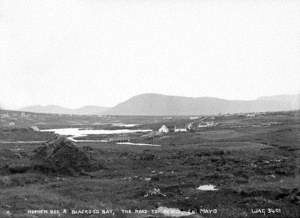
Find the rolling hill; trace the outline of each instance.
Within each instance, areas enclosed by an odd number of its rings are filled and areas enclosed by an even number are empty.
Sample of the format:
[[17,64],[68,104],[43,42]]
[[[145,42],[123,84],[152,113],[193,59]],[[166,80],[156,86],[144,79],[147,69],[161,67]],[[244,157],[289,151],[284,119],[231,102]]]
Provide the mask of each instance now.
[[172,115],[205,115],[214,114],[259,112],[297,110],[300,109],[300,94],[296,95],[286,95],[266,96],[258,98],[254,100],[229,100],[211,97],[191,97],[173,96],[149,93],[150,94],[143,94],[135,96],[111,108],[95,106],[86,106],[76,109],[71,109],[55,105],[41,106],[31,106],[18,109],[22,111],[41,113],[70,114],[81,115],[98,115],[102,114],[109,115],[142,115],[149,116]]
[[37,106],[30,106],[19,109],[21,111],[31,112],[40,113],[45,113],[62,114],[66,114],[85,115],[97,115],[101,114],[108,109],[107,107],[93,106],[86,106],[76,109],[72,109],[59,106],[55,105],[51,105],[45,106],[35,105]]
[[190,97],[172,96],[157,94],[142,94],[133,97],[124,102],[121,103],[112,108],[105,111],[105,114],[114,115],[187,115],[202,115],[223,113],[239,113],[256,112],[277,111],[294,110],[299,109],[300,101],[300,95],[286,95],[262,97],[254,100],[227,100],[218,98],[206,97]]

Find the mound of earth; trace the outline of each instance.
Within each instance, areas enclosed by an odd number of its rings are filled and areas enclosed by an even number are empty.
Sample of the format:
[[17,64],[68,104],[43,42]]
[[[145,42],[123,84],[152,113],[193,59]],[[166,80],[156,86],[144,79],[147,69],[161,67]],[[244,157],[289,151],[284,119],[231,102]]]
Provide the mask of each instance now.
[[67,175],[77,175],[86,174],[86,172],[94,171],[101,167],[97,160],[93,157],[93,149],[89,148],[78,148],[74,142],[70,140],[65,137],[60,136],[53,140],[47,142],[46,145],[40,147],[34,150],[34,154],[32,158],[34,169],[41,171],[45,173],[55,173]]

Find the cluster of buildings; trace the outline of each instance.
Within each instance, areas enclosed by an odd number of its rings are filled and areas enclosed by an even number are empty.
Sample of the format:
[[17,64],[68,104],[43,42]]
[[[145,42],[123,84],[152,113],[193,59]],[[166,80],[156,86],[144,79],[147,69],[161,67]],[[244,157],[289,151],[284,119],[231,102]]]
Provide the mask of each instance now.
[[158,133],[161,133],[166,134],[172,132],[190,132],[198,130],[196,129],[212,127],[217,126],[217,123],[213,121],[205,121],[207,122],[201,121],[203,122],[195,123],[197,122],[192,122],[185,125],[185,127],[178,128],[176,125],[173,127],[168,126],[164,125],[163,125],[158,129]]
[[33,114],[24,112],[0,110],[0,126],[3,127],[10,127],[15,128],[13,127],[23,125],[27,126],[31,124],[35,120],[38,115]]

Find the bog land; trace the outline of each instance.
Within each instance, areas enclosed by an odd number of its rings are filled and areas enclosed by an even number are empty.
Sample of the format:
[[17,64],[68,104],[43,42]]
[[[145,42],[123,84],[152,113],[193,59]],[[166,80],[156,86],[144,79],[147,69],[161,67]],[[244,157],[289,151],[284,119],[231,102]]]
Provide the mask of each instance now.
[[[191,117],[147,116],[84,116],[27,113],[14,111],[0,111],[0,217],[112,217],[224,217],[228,218],[245,217],[300,217],[300,113],[297,111]],[[49,131],[40,130],[71,128],[87,130],[131,130],[140,129],[153,131],[116,131],[118,134],[86,134],[78,137],[66,134],[63,138]]]

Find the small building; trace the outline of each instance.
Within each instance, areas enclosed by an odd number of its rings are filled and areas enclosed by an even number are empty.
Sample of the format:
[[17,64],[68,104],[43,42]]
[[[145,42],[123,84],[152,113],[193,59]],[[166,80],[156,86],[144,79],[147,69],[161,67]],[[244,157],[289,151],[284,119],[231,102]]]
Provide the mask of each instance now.
[[187,128],[177,128],[175,125],[174,130],[174,132],[187,132]]
[[169,129],[166,125],[162,125],[159,129],[158,132],[161,133],[169,133],[170,130]]
[[30,129],[37,132],[40,131],[38,127],[36,126],[31,126]]
[[190,122],[192,123],[188,123],[186,126],[187,131],[188,131],[192,132],[197,130],[197,123],[195,122]]
[[248,117],[252,118],[256,116],[256,114],[254,113],[249,113],[245,116]]
[[13,122],[9,122],[9,126],[15,126],[15,123]]

